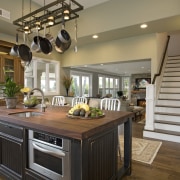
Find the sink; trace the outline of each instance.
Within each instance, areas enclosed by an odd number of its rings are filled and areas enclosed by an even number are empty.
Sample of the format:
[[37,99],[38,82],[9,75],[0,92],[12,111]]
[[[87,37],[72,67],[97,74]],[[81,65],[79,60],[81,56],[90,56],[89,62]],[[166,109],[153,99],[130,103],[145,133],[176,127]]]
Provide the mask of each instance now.
[[8,115],[11,115],[19,117],[25,117],[25,118],[37,116],[43,115],[43,113],[37,112],[28,111],[24,112],[11,113]]

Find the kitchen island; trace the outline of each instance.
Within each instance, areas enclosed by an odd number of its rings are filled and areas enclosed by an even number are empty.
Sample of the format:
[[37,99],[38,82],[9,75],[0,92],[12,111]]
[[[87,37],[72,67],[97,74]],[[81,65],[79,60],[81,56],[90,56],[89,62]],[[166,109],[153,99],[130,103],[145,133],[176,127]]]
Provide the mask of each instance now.
[[[62,171],[69,171],[68,179],[62,176],[60,180],[94,180],[117,179],[121,179],[122,176],[131,174],[131,147],[132,139],[131,124],[134,114],[129,112],[124,112],[104,111],[105,116],[97,119],[87,119],[71,118],[67,117],[67,113],[70,108],[68,107],[48,107],[45,112],[40,114],[40,115],[28,117],[20,117],[15,115],[18,113],[28,111],[38,112],[40,109],[25,109],[20,106],[15,109],[7,109],[3,105],[0,109],[0,113],[1,153],[1,159],[0,174],[9,175],[6,177],[17,179],[49,179],[29,168],[29,162],[30,160],[28,155],[29,147],[28,141],[29,131],[30,130],[43,133],[70,140],[70,154],[69,158],[70,162],[68,168]],[[119,156],[117,156],[118,152],[118,125],[124,123],[124,165],[118,170],[118,160]],[[9,148],[8,150],[13,159],[16,159],[17,155],[22,158],[17,162],[14,162],[16,165],[9,161],[10,157],[4,158],[2,157],[7,154],[7,150],[5,152],[4,146],[10,147],[12,146],[7,146],[11,141],[10,136],[16,143],[16,151]],[[17,129],[13,132],[10,132],[13,128]],[[12,157],[14,153],[16,157]],[[17,164],[19,167],[17,170]]]

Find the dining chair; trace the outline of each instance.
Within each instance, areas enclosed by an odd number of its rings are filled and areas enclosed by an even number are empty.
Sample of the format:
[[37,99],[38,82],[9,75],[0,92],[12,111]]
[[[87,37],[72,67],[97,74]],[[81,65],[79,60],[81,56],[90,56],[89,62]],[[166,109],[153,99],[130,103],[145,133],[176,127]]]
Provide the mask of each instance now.
[[[115,98],[105,98],[101,100],[100,105],[100,109],[105,110],[116,111],[120,111],[121,103],[121,101],[119,99]],[[119,135],[122,134],[124,127],[123,125],[119,125],[118,128],[118,149],[120,157],[121,159],[122,155],[121,157],[120,143],[120,140]]]
[[115,98],[105,98],[101,100],[100,105],[100,109],[116,111],[120,111],[120,109],[121,101],[119,99]]
[[77,104],[83,103],[87,104],[87,98],[85,97],[74,97],[72,100],[72,107]]
[[52,105],[55,106],[64,106],[65,101],[65,97],[63,96],[53,96],[52,101]]

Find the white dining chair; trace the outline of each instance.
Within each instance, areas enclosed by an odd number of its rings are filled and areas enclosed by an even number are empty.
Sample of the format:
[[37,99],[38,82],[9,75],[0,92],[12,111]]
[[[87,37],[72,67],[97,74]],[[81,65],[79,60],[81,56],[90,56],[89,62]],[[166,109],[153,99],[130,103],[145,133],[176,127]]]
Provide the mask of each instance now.
[[53,96],[52,101],[52,105],[55,106],[64,106],[65,101],[65,97],[63,96]]
[[72,107],[77,104],[83,103],[87,104],[87,98],[85,97],[74,97],[72,100]]
[[120,111],[120,109],[121,101],[119,99],[115,98],[105,98],[101,100],[100,105],[100,109],[116,111]]
[[[120,111],[121,103],[121,101],[119,99],[115,98],[105,98],[101,100],[100,105],[100,109],[105,110],[116,111]],[[118,149],[120,157],[121,159],[122,155],[121,157],[120,143],[120,140],[119,135],[123,133],[124,126],[123,125],[119,125],[118,128]]]

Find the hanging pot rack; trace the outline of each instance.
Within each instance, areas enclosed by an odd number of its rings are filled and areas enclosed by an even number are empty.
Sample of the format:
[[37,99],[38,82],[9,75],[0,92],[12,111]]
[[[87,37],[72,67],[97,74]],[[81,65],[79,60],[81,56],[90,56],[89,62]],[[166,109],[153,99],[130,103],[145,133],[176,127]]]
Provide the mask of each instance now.
[[[61,23],[62,23],[62,19],[64,15],[64,11],[68,9],[69,11],[69,19],[68,19],[64,21],[69,21],[77,18],[80,16],[76,13],[78,12],[82,10],[83,10],[83,6],[79,4],[76,0],[57,0],[44,6],[28,14],[24,15],[20,18],[17,19],[13,21],[13,24],[19,26],[17,30],[17,31],[24,32],[24,28],[28,26],[30,30],[38,28],[37,27],[37,22],[40,22],[41,26],[40,25],[39,30],[42,30],[44,26],[44,24],[47,24],[46,28],[51,27],[57,25]],[[54,19],[54,24],[52,25],[48,25],[48,19],[49,17],[53,17]]]

